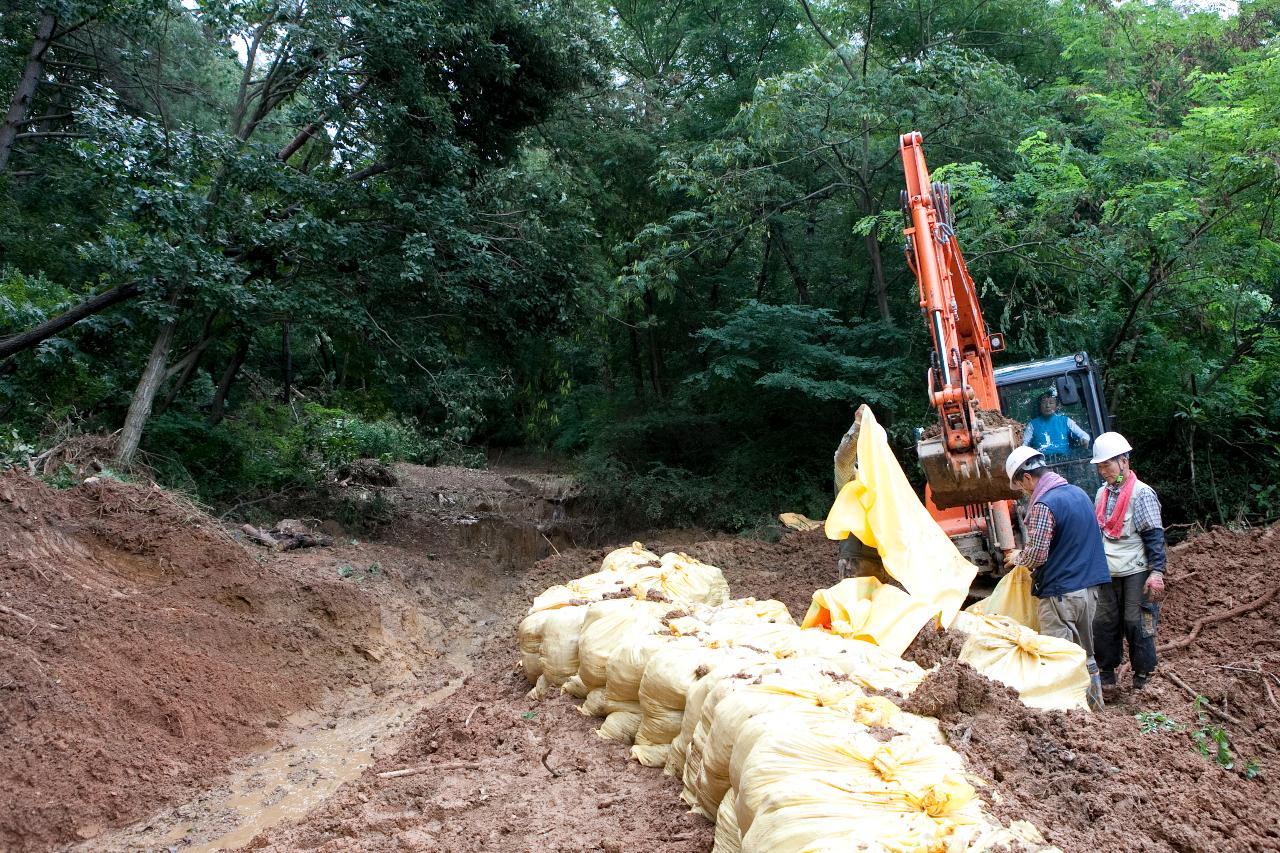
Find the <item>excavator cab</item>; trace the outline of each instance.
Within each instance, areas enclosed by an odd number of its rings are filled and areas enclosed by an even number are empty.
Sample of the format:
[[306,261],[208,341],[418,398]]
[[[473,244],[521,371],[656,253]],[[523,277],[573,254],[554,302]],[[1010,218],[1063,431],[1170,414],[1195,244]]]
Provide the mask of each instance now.
[[1002,411],[1005,417],[1025,425],[1022,439],[1044,452],[1048,466],[1092,497],[1102,482],[1090,460],[1092,439],[1112,428],[1096,366],[1083,351],[1069,356],[994,369],[994,374]]

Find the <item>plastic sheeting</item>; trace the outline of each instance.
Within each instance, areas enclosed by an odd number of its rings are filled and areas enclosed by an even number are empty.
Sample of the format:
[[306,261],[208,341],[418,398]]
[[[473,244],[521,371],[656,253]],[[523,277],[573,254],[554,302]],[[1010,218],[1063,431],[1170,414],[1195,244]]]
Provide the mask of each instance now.
[[976,614],[1008,617],[1026,627],[1038,632],[1040,628],[1037,603],[1032,593],[1032,580],[1030,570],[1024,566],[1016,566],[998,582],[991,595],[967,608],[967,612]]
[[887,573],[900,583],[913,597],[936,605],[943,625],[948,627],[962,606],[977,569],[961,555],[918,498],[893,454],[884,430],[876,421],[870,409],[864,405],[859,410],[860,427],[857,444],[857,475],[842,488],[826,519],[825,531],[828,538],[838,540],[854,535],[865,544],[878,550]]
[[848,578],[833,587],[815,592],[812,604],[802,623],[802,628],[823,627],[841,636],[871,642],[895,657],[901,656],[926,622],[938,615],[938,605],[910,595],[895,587],[883,584],[874,577]]

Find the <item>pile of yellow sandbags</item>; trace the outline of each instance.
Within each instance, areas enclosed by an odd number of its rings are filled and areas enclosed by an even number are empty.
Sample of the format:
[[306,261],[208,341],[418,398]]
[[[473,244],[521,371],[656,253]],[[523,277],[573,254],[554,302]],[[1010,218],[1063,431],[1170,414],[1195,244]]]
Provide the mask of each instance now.
[[829,536],[855,535],[878,548],[887,571],[903,588],[866,578],[849,579],[816,593],[800,626],[777,601],[732,600],[721,570],[683,554],[655,555],[637,543],[607,555],[599,572],[550,589],[538,597],[518,630],[523,667],[537,697],[556,687],[582,701],[581,712],[603,719],[599,736],[628,744],[634,759],[681,779],[685,803],[717,824],[715,853],[860,850],[1048,850],[1034,828],[1020,821],[1005,827],[987,812],[960,757],[943,742],[936,720],[907,714],[882,694],[910,695],[927,673],[901,656],[924,625],[954,626],[968,635],[959,658],[1016,689],[1028,705],[1047,708],[1084,708],[1084,652],[1072,644],[1044,636],[1016,620],[1027,619],[1026,578],[1013,577],[984,605],[963,613],[959,607],[975,572],[920,505],[869,411],[862,411],[856,477],[845,486],[825,524]]
[[[521,623],[518,634],[524,671],[535,680],[534,695],[542,696],[547,689],[568,684],[568,693],[583,699],[592,689],[578,677],[580,635],[599,620],[610,619],[593,634],[609,639],[620,625],[627,626],[632,621],[671,610],[671,604],[723,604],[728,598],[728,586],[720,570],[680,554],[668,554],[660,558],[635,543],[632,547],[616,550],[607,556],[599,572],[548,589],[535,599],[528,615]],[[640,602],[652,606],[636,609],[630,602]],[[592,669],[591,675],[599,683],[599,673]]]
[[[1005,828],[985,812],[959,756],[943,743],[936,721],[902,712],[882,691],[910,694],[926,672],[895,654],[905,630],[888,612],[919,630],[919,606],[900,590],[858,580],[816,592],[803,629],[777,601],[729,600],[721,571],[681,554],[660,558],[636,546],[609,554],[602,570],[540,597],[520,629],[525,672],[539,694],[557,683],[566,692],[583,698],[582,713],[604,718],[600,736],[630,744],[633,758],[683,780],[682,799],[695,811],[717,822],[716,852],[846,850],[855,841],[871,849],[981,850],[1022,840],[1043,848],[1030,827]],[[963,615],[972,621],[1005,626],[997,617]],[[659,586],[653,568],[668,567]]]

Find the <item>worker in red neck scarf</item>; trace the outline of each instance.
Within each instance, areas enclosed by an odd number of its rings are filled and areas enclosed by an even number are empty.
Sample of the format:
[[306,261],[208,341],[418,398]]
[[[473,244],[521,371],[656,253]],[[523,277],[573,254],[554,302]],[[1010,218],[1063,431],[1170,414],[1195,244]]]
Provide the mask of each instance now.
[[1156,636],[1161,600],[1164,596],[1166,563],[1164,531],[1158,494],[1148,485],[1140,481],[1130,467],[1131,444],[1120,433],[1110,432],[1097,436],[1092,461],[1104,481],[1095,498],[1095,510],[1111,575],[1111,584],[1100,587],[1093,632],[1103,687],[1116,686],[1116,669],[1122,661],[1127,644],[1135,690],[1144,688],[1157,667]]

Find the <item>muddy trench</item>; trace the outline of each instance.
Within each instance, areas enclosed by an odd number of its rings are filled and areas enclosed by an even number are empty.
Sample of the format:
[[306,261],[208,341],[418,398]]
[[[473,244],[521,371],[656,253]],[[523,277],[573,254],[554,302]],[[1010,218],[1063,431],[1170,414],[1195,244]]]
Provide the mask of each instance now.
[[[244,542],[192,508],[145,489],[108,483],[58,493],[19,475],[0,475],[0,790],[0,850],[573,851],[708,853],[716,828],[680,803],[680,782],[634,762],[564,695],[532,700],[517,661],[513,633],[530,600],[547,586],[595,571],[609,549],[632,538],[607,533],[578,506],[572,482],[547,471],[397,467],[398,484],[381,491],[394,519],[367,539],[310,518],[335,537],[332,546],[278,553]],[[1280,850],[1280,799],[1271,783],[1280,711],[1260,675],[1280,670],[1280,601],[1214,629],[1169,659],[1167,666],[1241,724],[1229,727],[1235,754],[1262,769],[1254,778],[1216,765],[1188,747],[1197,707],[1179,686],[1159,678],[1141,695],[1122,688],[1103,715],[1032,712],[979,676],[956,671],[952,640],[920,638],[911,653],[925,666],[939,664],[938,681],[923,692],[973,773],[987,781],[983,796],[1004,819],[1031,819],[1060,850]],[[835,583],[834,547],[819,534],[792,534],[775,543],[688,531],[639,534],[653,550],[685,550],[723,569],[734,594],[779,599],[799,618],[815,589]],[[1177,637],[1204,615],[1231,609],[1265,587],[1268,575],[1257,557],[1280,551],[1280,537],[1271,529],[1242,534],[1214,531],[1175,549],[1171,565],[1186,578],[1167,604],[1169,632]],[[1139,735],[1133,715],[1159,710],[1180,721],[1178,732]]]

